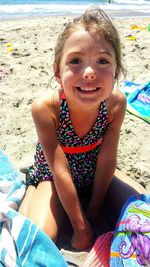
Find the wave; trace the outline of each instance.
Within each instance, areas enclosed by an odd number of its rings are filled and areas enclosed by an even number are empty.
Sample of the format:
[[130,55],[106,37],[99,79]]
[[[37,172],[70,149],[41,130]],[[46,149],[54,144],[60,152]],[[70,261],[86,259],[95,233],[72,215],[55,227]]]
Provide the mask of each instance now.
[[[0,5],[0,15],[2,18],[5,17],[20,16],[24,16],[29,15],[27,16],[42,15],[69,15],[81,13],[86,9],[89,7],[89,3],[83,3],[82,1],[79,3],[70,3],[53,4],[55,3],[49,4],[26,4],[4,5]],[[148,1],[140,0],[130,0],[126,0],[126,4],[124,1],[120,0],[115,0],[115,1],[109,4],[107,3],[99,4],[99,7],[106,11],[139,11],[143,13],[147,13],[150,8],[149,2]]]
[[113,3],[123,4],[136,5],[142,5],[140,4],[144,5],[148,5],[150,8],[150,1],[148,0],[131,0],[133,1],[129,0],[114,0]]

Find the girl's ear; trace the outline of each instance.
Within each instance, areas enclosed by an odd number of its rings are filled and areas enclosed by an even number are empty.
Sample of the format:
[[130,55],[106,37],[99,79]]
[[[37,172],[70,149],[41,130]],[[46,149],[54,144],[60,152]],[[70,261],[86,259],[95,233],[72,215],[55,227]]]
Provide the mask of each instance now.
[[58,83],[61,84],[61,79],[59,71],[59,68],[57,64],[55,62],[53,65],[53,69],[55,77]]

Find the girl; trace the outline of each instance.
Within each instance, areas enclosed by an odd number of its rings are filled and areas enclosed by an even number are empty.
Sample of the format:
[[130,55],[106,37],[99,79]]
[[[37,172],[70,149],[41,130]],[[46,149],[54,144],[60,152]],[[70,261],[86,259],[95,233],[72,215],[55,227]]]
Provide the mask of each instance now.
[[[116,166],[116,158],[121,124],[124,118],[126,106],[126,101],[124,95],[117,90],[113,90],[115,84],[120,74],[124,69],[121,62],[120,40],[117,31],[110,20],[102,10],[96,9],[87,11],[80,17],[67,24],[64,30],[60,35],[55,49],[54,70],[55,77],[60,87],[60,89],[47,98],[34,102],[32,106],[32,113],[36,128],[39,140],[37,147],[34,167],[30,168],[27,181],[28,187],[24,200],[20,208],[20,212],[29,217],[37,224],[56,242],[58,235],[58,230],[61,225],[64,211],[67,214],[73,229],[73,236],[71,242],[72,247],[83,250],[88,248],[92,245],[93,235],[92,227],[98,220],[98,215],[105,195],[108,190],[106,200],[112,202],[112,193],[115,209],[118,201],[120,205],[119,210],[129,194],[133,194],[133,191],[123,195],[122,191],[119,199],[114,197],[116,191],[112,191],[115,187],[115,178],[112,179]],[[88,196],[89,201],[85,210],[81,204],[80,199],[83,196]],[[121,191],[121,181],[119,186]]]

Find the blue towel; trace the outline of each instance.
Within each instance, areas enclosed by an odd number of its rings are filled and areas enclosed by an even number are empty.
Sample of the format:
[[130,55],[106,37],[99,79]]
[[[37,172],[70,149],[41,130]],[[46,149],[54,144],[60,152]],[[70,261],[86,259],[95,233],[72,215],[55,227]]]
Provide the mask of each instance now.
[[111,247],[111,252],[110,267],[139,267],[143,266],[150,267],[150,195],[145,195],[139,194],[138,197],[132,196],[128,199],[124,206],[122,210],[117,224],[115,229],[114,236]]
[[17,211],[24,195],[26,187],[23,181],[21,181],[19,177],[19,173],[14,169],[9,160],[2,150],[0,150],[0,266],[15,267],[23,266],[28,267],[42,267],[66,267],[68,266],[60,252],[50,238],[43,232],[34,224],[27,218],[22,215]]
[[126,96],[127,100],[127,109],[128,111],[136,116],[141,118],[146,121],[150,123],[150,82],[148,82],[144,84],[139,84],[127,81],[124,84],[124,85],[121,90]]

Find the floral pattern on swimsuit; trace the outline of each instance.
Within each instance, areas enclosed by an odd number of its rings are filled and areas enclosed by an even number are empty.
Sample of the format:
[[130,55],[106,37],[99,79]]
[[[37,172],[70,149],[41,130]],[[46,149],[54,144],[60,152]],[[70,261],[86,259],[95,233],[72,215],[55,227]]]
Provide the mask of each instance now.
[[[86,135],[81,138],[77,135],[72,124],[66,99],[61,99],[60,110],[60,118],[59,125],[57,130],[57,134],[59,142],[62,146],[76,147],[81,146],[86,146],[97,142],[98,140],[103,138],[106,129],[108,124],[106,104],[104,100],[100,105],[99,113],[96,121],[94,125],[90,131]],[[96,168],[97,158],[98,154],[100,150],[101,144],[99,144],[93,149],[87,152],[81,153],[76,153],[72,154],[66,153],[66,157],[68,161],[74,183],[78,189],[83,189],[92,185]],[[43,153],[42,148],[40,143],[37,143],[36,148],[35,160],[34,164],[29,169],[27,177],[27,185],[33,185],[37,186],[41,180],[47,181],[53,179],[53,176],[49,168]]]

